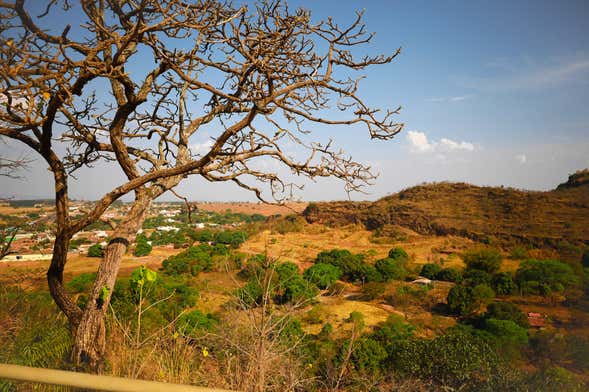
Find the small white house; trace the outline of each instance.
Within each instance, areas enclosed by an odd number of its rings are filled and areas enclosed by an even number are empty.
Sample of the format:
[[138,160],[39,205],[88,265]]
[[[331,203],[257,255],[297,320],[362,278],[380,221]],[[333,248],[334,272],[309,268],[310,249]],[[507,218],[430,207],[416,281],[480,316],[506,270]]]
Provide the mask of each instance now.
[[95,236],[99,238],[104,238],[108,237],[108,234],[103,230],[99,230],[94,232]]
[[155,228],[157,229],[155,230],[160,231],[168,232],[171,231],[179,231],[179,228],[171,226],[159,226]]
[[420,285],[424,285],[424,286],[432,284],[432,282],[430,279],[423,277],[419,277],[419,278],[411,282],[411,283]]

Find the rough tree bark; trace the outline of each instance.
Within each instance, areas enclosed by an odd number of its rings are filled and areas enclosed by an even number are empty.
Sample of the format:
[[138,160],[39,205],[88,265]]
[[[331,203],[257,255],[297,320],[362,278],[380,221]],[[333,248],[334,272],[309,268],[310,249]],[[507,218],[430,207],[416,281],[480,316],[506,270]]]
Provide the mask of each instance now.
[[137,232],[141,227],[151,204],[151,197],[148,191],[143,188],[136,192],[136,198],[129,212],[112,233],[112,237],[105,249],[103,259],[98,269],[96,279],[91,293],[88,302],[75,333],[73,356],[75,363],[89,367],[98,372],[102,372],[104,364],[104,356],[106,347],[105,332],[105,316],[119,270],[122,259],[127,250],[128,245],[133,241]]

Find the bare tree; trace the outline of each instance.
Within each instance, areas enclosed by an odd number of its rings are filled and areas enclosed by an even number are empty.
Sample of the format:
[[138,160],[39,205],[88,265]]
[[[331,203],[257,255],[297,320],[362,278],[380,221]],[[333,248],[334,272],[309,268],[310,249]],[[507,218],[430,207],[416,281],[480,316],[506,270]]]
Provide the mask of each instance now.
[[23,157],[15,158],[17,159],[4,158],[0,157],[0,176],[3,176],[13,178],[19,178],[16,172],[21,169],[26,168],[30,161]]
[[[375,177],[368,168],[334,147],[331,141],[318,142],[312,132],[314,126],[364,126],[372,139],[391,139],[403,126],[393,120],[399,109],[382,111],[368,106],[358,94],[362,76],[354,76],[356,71],[391,62],[398,53],[357,58],[354,48],[369,43],[372,37],[362,23],[362,13],[348,26],[341,26],[331,19],[313,24],[308,10],[291,10],[282,1],[263,1],[249,8],[218,1],[146,0],[82,0],[74,5],[71,1],[47,0],[44,13],[35,17],[22,0],[0,1],[0,87],[5,104],[0,110],[0,135],[19,141],[43,157],[54,177],[57,227],[52,261],[47,274],[51,295],[69,320],[75,334],[74,361],[99,369],[105,348],[104,317],[122,257],[145,218],[151,201],[178,185],[182,179],[192,174],[213,182],[232,182],[264,200],[284,201],[298,186],[260,162],[275,162],[289,169],[292,174],[308,178],[335,177],[343,181],[347,191],[358,191]],[[129,192],[135,197],[128,214],[113,230],[112,238],[105,251],[87,307],[82,311],[63,290],[63,274],[71,236],[97,220],[113,202]],[[116,162],[126,177],[126,182],[104,194],[88,212],[74,220],[69,214],[68,179],[73,172],[100,160]],[[79,25],[58,31],[48,29],[45,17],[58,14],[62,20],[81,19]],[[204,133],[212,135],[201,150],[193,145]]]

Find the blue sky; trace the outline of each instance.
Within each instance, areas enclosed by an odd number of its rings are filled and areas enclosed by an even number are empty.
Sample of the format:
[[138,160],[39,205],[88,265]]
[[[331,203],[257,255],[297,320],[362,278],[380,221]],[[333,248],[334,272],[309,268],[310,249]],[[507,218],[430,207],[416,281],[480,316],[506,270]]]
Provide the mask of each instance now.
[[[372,53],[390,53],[402,46],[402,54],[391,64],[369,70],[360,93],[374,107],[404,107],[398,119],[406,124],[404,132],[388,142],[372,142],[362,130],[338,128],[322,129],[317,135],[321,140],[333,135],[335,141],[358,160],[371,163],[380,176],[367,195],[352,195],[356,199],[374,199],[424,181],[465,181],[482,185],[502,185],[541,190],[553,188],[570,173],[589,165],[589,1],[442,1],[438,2],[354,1],[319,1],[301,0],[288,2],[290,7],[302,6],[311,10],[314,21],[330,16],[343,24],[352,20],[359,5],[365,9],[365,20],[368,30],[376,32],[373,43],[365,49]],[[32,166],[27,181],[0,179],[0,195],[28,198],[51,196],[51,184],[43,165]],[[103,193],[105,187],[116,185],[121,177],[110,168],[98,167],[71,184],[73,197],[92,199]],[[249,195],[226,185],[212,185],[192,178],[180,186],[181,192],[196,200],[228,200],[249,199]],[[298,196],[311,200],[347,198],[342,185],[332,179],[308,184]],[[1,154],[15,154],[13,145],[0,146]],[[103,181],[106,171],[111,175]]]

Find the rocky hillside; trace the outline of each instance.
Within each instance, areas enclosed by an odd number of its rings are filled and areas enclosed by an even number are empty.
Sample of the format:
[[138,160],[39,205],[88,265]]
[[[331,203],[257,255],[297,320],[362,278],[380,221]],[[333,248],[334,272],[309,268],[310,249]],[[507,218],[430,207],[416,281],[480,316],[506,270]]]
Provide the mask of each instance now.
[[327,202],[310,204],[303,213],[309,222],[318,222],[333,226],[354,223],[363,223],[369,230],[384,229],[390,226],[399,226],[408,228],[422,234],[446,235],[450,234],[464,236],[478,241],[553,247],[562,246],[563,239],[573,244],[589,244],[589,170],[584,170],[571,175],[566,183],[560,185],[556,190],[545,192],[535,192],[499,187],[481,187],[463,183],[439,183],[416,186],[374,202]]

